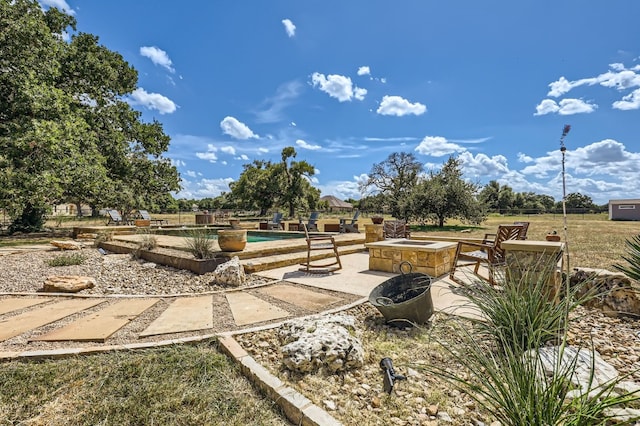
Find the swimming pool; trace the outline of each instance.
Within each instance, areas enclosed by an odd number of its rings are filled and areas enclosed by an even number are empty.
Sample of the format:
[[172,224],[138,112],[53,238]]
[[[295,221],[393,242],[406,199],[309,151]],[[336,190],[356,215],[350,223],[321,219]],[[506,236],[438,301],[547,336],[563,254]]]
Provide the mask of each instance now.
[[[260,242],[276,241],[290,239],[296,239],[305,238],[305,234],[301,232],[269,231],[247,230],[247,243]],[[195,229],[161,229],[154,232],[155,233],[164,235],[181,236],[188,236],[189,232],[193,232]],[[212,239],[217,239],[217,229],[211,228],[196,228],[199,230],[205,230]]]

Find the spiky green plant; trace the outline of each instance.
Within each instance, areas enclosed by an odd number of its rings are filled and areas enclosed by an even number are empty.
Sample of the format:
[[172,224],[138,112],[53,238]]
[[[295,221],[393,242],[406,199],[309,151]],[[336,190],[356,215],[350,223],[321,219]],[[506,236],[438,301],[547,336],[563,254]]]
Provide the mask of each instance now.
[[188,251],[197,259],[206,259],[213,258],[215,254],[214,247],[214,242],[205,230],[199,229],[194,229],[186,233],[185,239]]
[[568,289],[560,286],[562,279],[558,276],[557,259],[555,255],[543,255],[536,259],[529,258],[529,263],[525,265],[526,260],[512,259],[512,263],[506,270],[502,281],[499,286],[494,286],[483,280],[474,280],[460,285],[470,301],[481,313],[481,318],[472,320],[481,332],[492,336],[500,344],[521,352],[560,338],[567,325],[569,313],[579,305],[595,296],[592,292],[579,293],[581,286],[575,286]]
[[640,281],[640,234],[625,241],[625,246],[628,254],[621,256],[629,265],[627,266],[618,264],[614,264],[613,267],[633,279]]
[[[470,319],[472,325],[457,323],[455,344],[442,343],[442,347],[454,362],[465,367],[463,372],[446,368],[422,367],[438,375],[473,398],[479,405],[491,412],[505,426],[536,425],[565,425],[586,426],[607,424],[611,417],[610,408],[629,405],[640,398],[639,392],[617,392],[617,386],[626,376],[601,384],[597,382],[593,373],[595,365],[595,350],[591,348],[591,374],[581,393],[574,393],[576,386],[570,382],[577,372],[579,358],[574,350],[569,350],[566,337],[571,312],[580,304],[597,295],[592,292],[583,292],[580,283],[559,293],[548,285],[556,271],[556,257],[543,258],[528,264],[511,264],[498,288],[483,281],[463,285],[463,290],[479,311],[480,318]],[[557,355],[550,374],[540,373],[544,358],[539,349],[554,343]]]

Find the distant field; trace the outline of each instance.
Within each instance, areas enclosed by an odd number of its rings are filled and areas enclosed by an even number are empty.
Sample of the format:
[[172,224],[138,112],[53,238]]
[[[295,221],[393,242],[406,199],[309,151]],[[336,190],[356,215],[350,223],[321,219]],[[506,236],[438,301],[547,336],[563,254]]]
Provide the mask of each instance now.
[[[578,266],[611,269],[611,264],[624,262],[620,256],[625,253],[625,240],[640,233],[640,222],[610,221],[607,214],[579,214],[568,216],[567,220],[570,266]],[[493,232],[499,224],[517,221],[530,221],[528,235],[531,240],[543,240],[548,232],[555,230],[564,238],[563,215],[556,215],[506,216],[490,216],[487,221],[478,227],[465,225],[455,220],[448,222],[444,230],[431,226],[420,226],[412,223],[413,233],[424,232],[428,234],[455,236],[463,230],[470,231],[463,235],[481,237],[487,232]],[[47,226],[70,227],[84,225],[105,225],[107,218],[84,218],[80,220],[73,218],[66,218],[60,223],[52,219],[48,221]],[[195,225],[195,213],[152,215],[154,219],[167,219],[171,225]],[[339,218],[352,218],[352,213],[343,214],[323,214],[318,222],[322,231],[324,223],[338,223]],[[372,221],[367,217],[361,217],[358,223],[361,230]],[[243,226],[258,226],[258,219],[254,221],[244,221]]]

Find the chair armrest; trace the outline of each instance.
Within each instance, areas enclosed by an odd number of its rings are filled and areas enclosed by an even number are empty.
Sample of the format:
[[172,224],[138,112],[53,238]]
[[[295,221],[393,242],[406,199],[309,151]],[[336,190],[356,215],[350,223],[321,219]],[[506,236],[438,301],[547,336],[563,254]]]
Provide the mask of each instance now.
[[492,249],[494,248],[492,244],[479,243],[475,242],[459,241],[458,243],[458,247],[467,246],[475,247],[481,249]]

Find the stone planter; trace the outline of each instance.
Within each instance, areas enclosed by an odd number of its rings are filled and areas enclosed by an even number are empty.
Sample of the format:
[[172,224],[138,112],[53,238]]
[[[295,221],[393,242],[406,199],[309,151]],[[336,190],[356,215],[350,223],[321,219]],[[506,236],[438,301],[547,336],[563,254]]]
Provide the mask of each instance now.
[[240,225],[240,220],[238,219],[229,219],[229,222],[231,226],[231,228],[235,230],[242,229]]
[[371,217],[373,224],[382,224],[384,220],[384,218],[382,217]]
[[149,227],[151,220],[137,219],[134,221],[135,226],[138,227]]
[[218,230],[217,234],[218,236],[218,243],[222,252],[230,252],[241,251],[245,248],[247,240],[247,231],[243,229],[238,230],[234,229],[232,230]]

